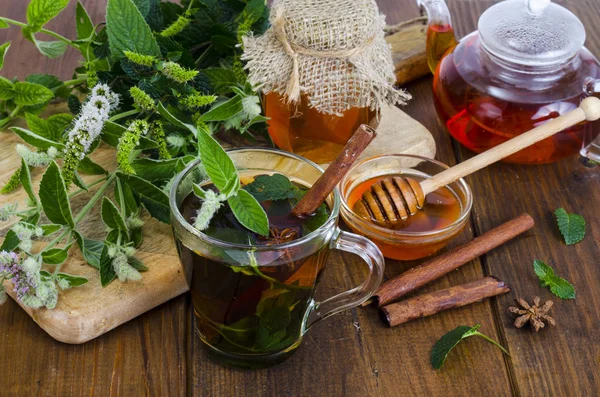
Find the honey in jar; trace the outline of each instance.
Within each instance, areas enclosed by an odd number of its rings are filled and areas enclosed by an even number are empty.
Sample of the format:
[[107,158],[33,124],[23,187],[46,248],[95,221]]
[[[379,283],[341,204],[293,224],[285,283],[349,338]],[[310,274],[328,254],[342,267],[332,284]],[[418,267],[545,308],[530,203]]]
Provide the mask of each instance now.
[[[442,248],[461,230],[463,226],[451,230],[464,212],[462,201],[454,190],[449,187],[442,187],[427,195],[422,209],[417,212],[406,220],[395,223],[381,223],[372,218],[371,226],[359,225],[351,221],[346,223],[357,233],[367,236],[378,246],[386,258],[402,260],[411,260],[423,258],[434,254]],[[356,214],[355,205],[362,198],[363,194],[385,178],[402,175],[400,174],[373,177],[358,184],[345,199],[348,205]],[[423,180],[423,176],[401,174],[418,180]]]
[[275,145],[280,149],[295,153],[321,164],[333,161],[356,130],[362,124],[368,124],[376,114],[368,108],[351,108],[339,116],[320,112],[316,109],[310,107],[306,96],[302,95],[298,104],[288,105],[278,93],[270,93],[264,96],[265,116],[269,118],[268,132]]

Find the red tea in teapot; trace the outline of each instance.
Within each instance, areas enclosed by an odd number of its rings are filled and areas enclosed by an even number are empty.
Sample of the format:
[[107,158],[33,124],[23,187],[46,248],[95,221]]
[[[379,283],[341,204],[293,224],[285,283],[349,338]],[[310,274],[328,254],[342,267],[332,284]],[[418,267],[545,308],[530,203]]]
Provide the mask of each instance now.
[[[485,73],[480,58],[480,50],[473,48],[472,42],[476,40],[475,35],[464,39],[466,45],[445,57],[438,66],[435,73],[433,89],[437,111],[451,135],[467,148],[478,153],[494,147],[551,119],[556,118],[576,108],[587,94],[580,90],[576,95],[569,95],[568,85],[571,81],[566,81],[564,86],[558,85],[550,88],[560,95],[563,91],[565,95],[549,102],[524,95],[520,87],[511,92],[511,87],[505,87],[501,95],[492,95],[476,86],[468,83],[454,65],[459,62],[463,70],[467,68],[471,76]],[[581,149],[585,134],[592,134],[592,124],[584,123],[570,128],[519,152],[503,161],[524,164],[537,164],[553,162],[576,153]],[[594,75],[600,77],[595,58],[586,51],[579,55],[582,66],[595,71]]]

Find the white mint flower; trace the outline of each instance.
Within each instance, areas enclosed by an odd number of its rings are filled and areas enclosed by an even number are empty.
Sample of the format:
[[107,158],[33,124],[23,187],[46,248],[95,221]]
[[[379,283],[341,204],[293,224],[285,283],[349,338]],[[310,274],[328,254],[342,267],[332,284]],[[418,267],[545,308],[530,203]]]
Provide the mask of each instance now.
[[119,96],[115,93],[105,84],[98,84],[92,90],[79,115],[74,123],[74,127],[69,133],[69,139],[67,143],[67,150],[64,157],[63,174],[66,185],[69,186],[72,180],[79,163],[88,153],[93,142],[99,137],[111,111],[115,109],[119,103]]
[[129,281],[136,281],[141,279],[141,274],[134,268],[128,263],[128,258],[126,254],[120,251],[113,259],[111,263],[115,272],[117,276],[121,282]]
[[1,207],[0,208],[0,222],[9,220],[12,217],[16,215],[18,203],[14,202],[16,203],[8,203]]
[[214,215],[222,206],[222,202],[226,200],[226,196],[222,194],[217,195],[214,191],[208,189],[205,193],[205,198],[200,209],[197,212],[197,216],[194,222],[193,226],[198,230],[202,231],[208,228],[211,220]]
[[59,153],[55,147],[51,147],[45,152],[34,152],[26,146],[22,144],[17,144],[16,149],[17,154],[24,160],[26,164],[32,167],[44,167],[50,164],[52,160],[56,159]]
[[39,237],[43,235],[43,230],[39,227],[31,228],[27,226],[20,223],[16,223],[12,228],[13,232],[16,234],[20,241],[19,246],[23,251],[29,252],[32,247],[32,237]]

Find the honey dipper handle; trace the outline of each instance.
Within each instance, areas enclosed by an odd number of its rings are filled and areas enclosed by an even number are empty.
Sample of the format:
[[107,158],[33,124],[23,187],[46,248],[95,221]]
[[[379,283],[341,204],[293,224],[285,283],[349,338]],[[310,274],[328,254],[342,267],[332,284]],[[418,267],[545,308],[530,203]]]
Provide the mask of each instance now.
[[501,144],[463,162],[438,174],[431,178],[421,182],[421,186],[424,196],[459,179],[468,175],[536,143],[572,126],[584,121],[595,121],[600,119],[600,99],[593,97],[589,97],[584,99],[579,107],[563,115],[529,131],[515,137]]

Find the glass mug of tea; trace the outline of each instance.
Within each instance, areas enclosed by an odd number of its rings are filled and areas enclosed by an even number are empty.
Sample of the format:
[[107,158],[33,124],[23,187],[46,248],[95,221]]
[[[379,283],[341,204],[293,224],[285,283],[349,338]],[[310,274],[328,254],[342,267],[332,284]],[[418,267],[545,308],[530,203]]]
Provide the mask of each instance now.
[[[290,204],[281,200],[261,203],[270,220],[270,237],[250,243],[249,231],[236,224],[226,205],[214,216],[208,229],[201,233],[191,225],[201,203],[193,193],[193,183],[210,187],[210,181],[199,159],[191,163],[175,180],[170,193],[171,221],[178,251],[190,288],[199,336],[213,358],[224,364],[249,368],[260,368],[278,363],[288,358],[299,347],[303,335],[314,323],[338,312],[358,306],[374,293],[383,278],[384,259],[378,248],[366,238],[339,230],[338,223],[341,200],[338,188],[327,198],[327,213],[321,215],[320,226],[315,226],[315,219],[293,220],[300,223],[299,232],[290,239]],[[323,172],[318,165],[296,155],[272,149],[237,149],[228,152],[238,170],[242,186],[251,183],[257,176],[279,174],[285,176],[299,189],[308,189]],[[369,266],[366,279],[360,286],[320,302],[315,302],[313,296],[331,249],[337,249],[357,254]]]

